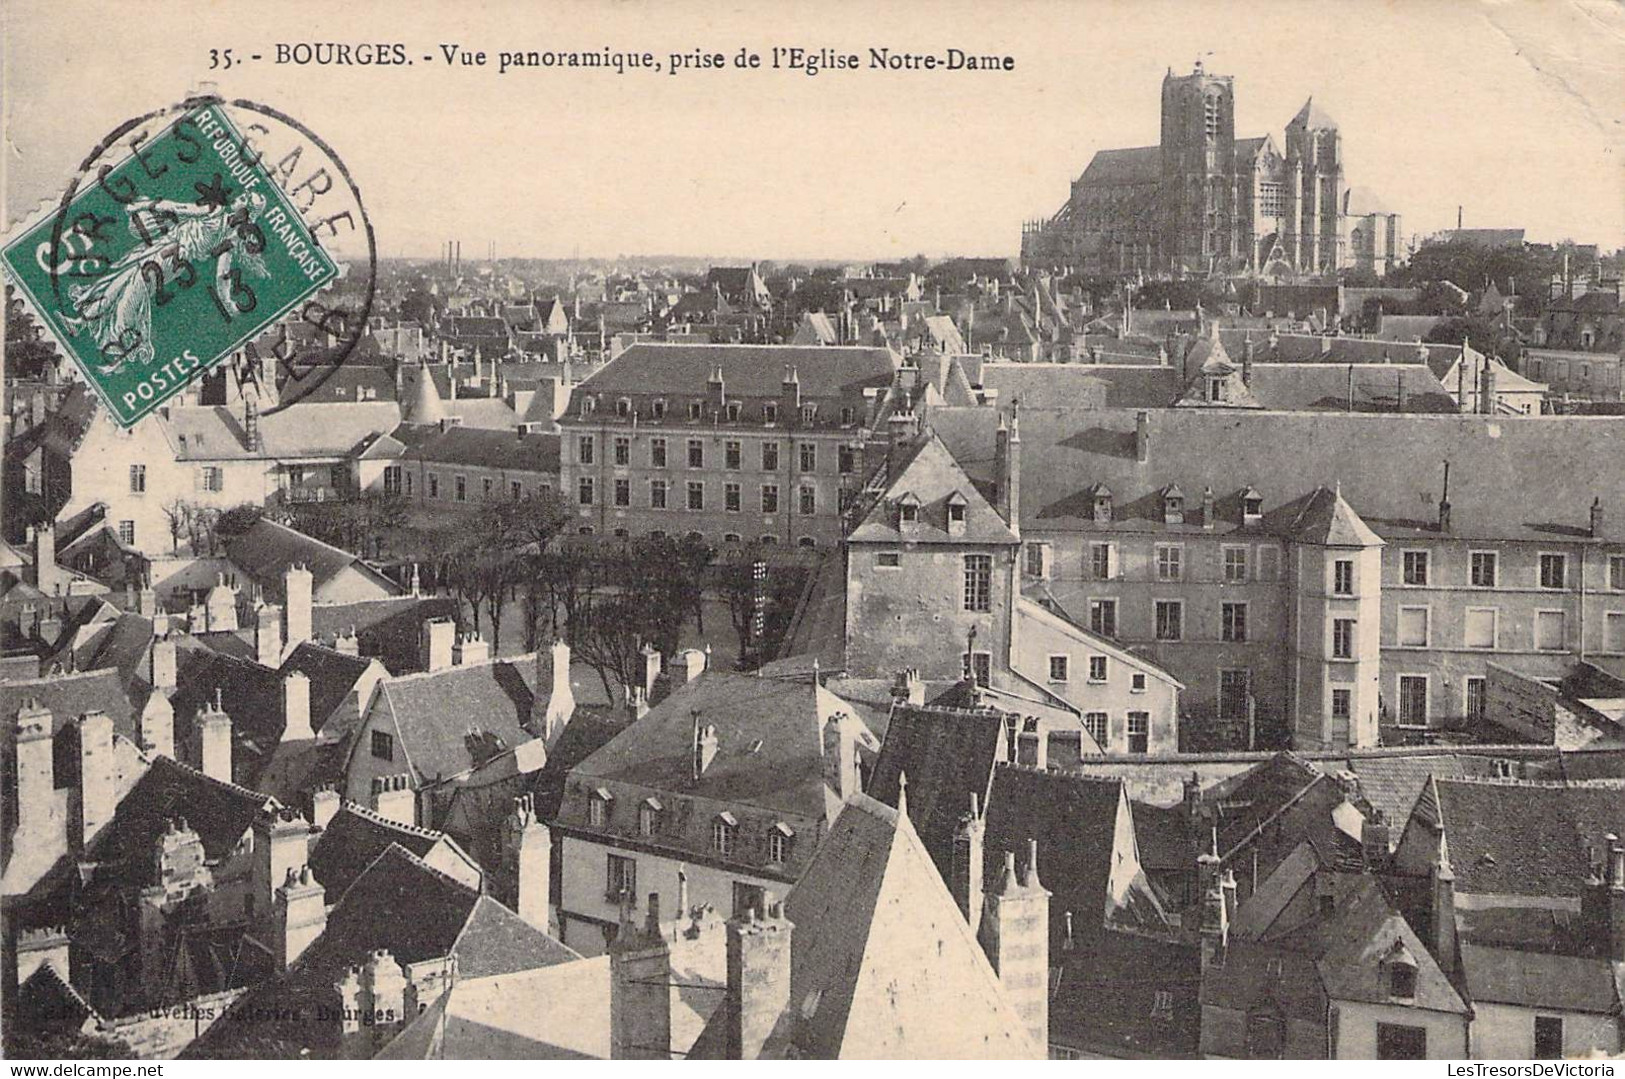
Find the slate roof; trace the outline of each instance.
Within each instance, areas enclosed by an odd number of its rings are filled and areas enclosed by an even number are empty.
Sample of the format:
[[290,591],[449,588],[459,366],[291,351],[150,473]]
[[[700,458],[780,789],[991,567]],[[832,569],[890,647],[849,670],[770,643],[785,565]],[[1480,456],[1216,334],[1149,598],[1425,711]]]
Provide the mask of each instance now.
[[1100,186],[1143,185],[1160,183],[1161,175],[1161,146],[1112,149],[1097,151],[1077,181],[1079,185]]
[[1620,1007],[1620,992],[1610,963],[1603,959],[1491,947],[1464,941],[1460,946],[1462,975],[1469,998],[1475,1002],[1509,1004],[1533,1009],[1618,1016]]
[[530,721],[533,698],[537,692],[550,693],[551,685],[539,687],[534,654],[388,678],[379,684],[369,715],[384,715],[393,726],[420,783],[463,774],[478,763],[466,736],[471,724],[498,738],[510,749],[534,737],[524,726]]
[[355,555],[265,517],[261,517],[248,530],[226,541],[228,559],[274,595],[281,597],[283,571],[296,564],[303,564],[310,570],[313,580],[313,592],[317,593],[342,571],[353,568],[373,580],[383,595],[398,594],[399,588],[364,563]]
[[791,1008],[795,1010],[794,1043],[802,1058],[1007,1058],[1035,1053],[977,941],[906,817],[860,793],[846,804],[807,871],[786,901],[786,915],[796,927],[792,941]]
[[1401,411],[1409,413],[1459,413],[1458,405],[1429,367],[1417,364],[1372,365],[1292,364],[1254,364],[1248,387],[1264,408],[1291,411],[1316,410],[1344,410],[1349,407],[1351,382],[1354,411]]
[[639,342],[580,383],[572,396],[571,412],[579,412],[579,395],[669,395],[704,396],[713,371],[720,363],[728,398],[779,399],[786,365],[795,367],[803,402],[840,399],[862,406],[864,388],[889,386],[898,363],[896,355],[887,348],[850,347],[684,344]]
[[539,433],[517,435],[513,429],[495,429],[453,425],[417,445],[408,455],[432,464],[462,465],[470,467],[542,473],[550,478],[557,476],[560,457],[560,439],[557,434]]
[[316,733],[321,734],[327,720],[353,690],[356,683],[372,664],[372,657],[352,656],[315,642],[304,642],[288,655],[278,670],[282,675],[297,670],[310,678],[310,720]]
[[112,719],[115,733],[132,740],[136,738],[136,716],[126,695],[117,670],[108,668],[72,674],[0,682],[0,737],[9,753],[15,742],[15,717],[22,705],[33,697],[52,712],[54,730],[61,731],[87,712],[103,711]]
[[1291,753],[1282,752],[1252,768],[1227,785],[1204,792],[1203,801],[1213,805],[1216,813],[1216,837],[1219,855],[1225,859],[1268,823],[1292,805],[1317,783],[1332,782],[1323,773]]
[[[1241,524],[1236,492],[1249,485],[1264,495],[1265,532],[1274,525],[1269,513],[1321,486],[1336,489],[1370,527],[1383,537],[1436,533],[1443,461],[1450,460],[1454,535],[1461,538],[1584,539],[1594,496],[1605,506],[1625,506],[1625,471],[1614,466],[1625,449],[1625,417],[1532,417],[1260,412],[1186,409],[1150,410],[1146,416],[1149,461],[1140,464],[1135,453],[1136,412],[1126,410],[1022,410],[1022,524],[1026,530],[1181,529],[1160,524],[1162,488],[1175,483],[1189,494],[1211,485],[1218,498],[1218,531],[1231,531]],[[989,478],[993,459],[995,410],[942,408],[931,411],[930,425],[973,479]],[[1099,527],[1093,523],[1091,488],[1101,482],[1111,487],[1120,521]],[[1537,505],[1507,495],[1509,491],[1543,491]]]
[[[1381,811],[1391,828],[1392,839],[1397,839],[1426,781],[1432,776],[1443,778],[1490,778],[1496,775],[1497,757],[1467,753],[1440,753],[1426,756],[1380,756],[1362,757],[1336,762],[1338,768],[1346,767],[1357,776],[1362,796],[1375,808]],[[1316,762],[1324,769],[1327,762]]]
[[312,846],[309,862],[313,875],[326,889],[329,903],[336,902],[367,869],[393,845],[397,844],[419,858],[425,857],[443,838],[441,833],[404,824],[381,817],[362,806],[346,802],[328,823]]
[[1288,126],[1304,126],[1310,129],[1338,128],[1337,122],[1320,106],[1315,104],[1313,97],[1310,96]]
[[316,603],[312,607],[312,634],[325,640],[354,629],[362,656],[376,656],[392,674],[402,674],[421,669],[419,649],[421,624],[439,618],[460,619],[460,605],[454,597],[426,596],[395,596],[387,598],[335,604]]
[[1441,820],[1458,892],[1557,897],[1581,896],[1591,870],[1591,852],[1605,850],[1604,836],[1625,834],[1625,798],[1616,786],[1588,786],[1463,779],[1434,779],[1418,800],[1416,812],[1424,819]]
[[1112,375],[1101,371],[1100,365],[1019,363],[1015,362],[985,362],[981,369],[981,387],[997,391],[997,404],[1007,405],[1014,401],[1026,408],[1085,408],[1106,406],[1113,383]]
[[[302,403],[377,401],[394,401],[396,397],[395,379],[390,369],[382,366],[347,363],[337,366],[324,365],[295,369],[279,388],[278,395],[280,408]],[[358,389],[364,396],[357,397]]]
[[[848,537],[849,542],[930,543],[1015,545],[1020,540],[969,478],[940,439],[928,431],[887,489]],[[910,495],[918,503],[918,525],[900,533],[899,506]],[[964,531],[949,533],[949,501],[957,496],[965,501]]]
[[1085,948],[1052,955],[1052,966],[1059,968],[1050,997],[1050,1043],[1094,1051],[1113,1057],[1189,1058],[1198,1055],[1200,1035],[1200,950],[1190,943],[1157,940],[1137,934],[1107,931]]

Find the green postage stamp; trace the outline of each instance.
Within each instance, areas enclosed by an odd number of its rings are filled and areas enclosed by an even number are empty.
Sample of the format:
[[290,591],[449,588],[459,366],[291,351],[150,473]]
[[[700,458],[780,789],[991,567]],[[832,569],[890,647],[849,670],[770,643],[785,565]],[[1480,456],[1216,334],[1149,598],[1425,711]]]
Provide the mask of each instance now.
[[217,104],[205,103],[188,110],[118,164],[86,176],[70,200],[5,246],[4,267],[119,424],[129,427],[338,277],[339,266],[317,241],[263,159]]

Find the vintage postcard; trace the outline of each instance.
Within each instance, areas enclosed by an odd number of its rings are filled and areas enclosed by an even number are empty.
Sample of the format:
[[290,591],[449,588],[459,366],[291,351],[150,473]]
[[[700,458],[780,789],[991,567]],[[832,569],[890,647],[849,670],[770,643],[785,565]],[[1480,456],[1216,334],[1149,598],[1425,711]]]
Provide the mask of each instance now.
[[1625,7],[1617,0],[826,0],[750,6],[706,0],[390,0],[150,3],[14,0],[0,12],[0,276],[5,281],[0,542],[0,1030],[15,1075],[181,1076],[219,1060],[1088,1060],[1121,1071],[1164,1060],[1428,1060],[1466,1077],[1490,1061],[1542,1061],[1510,1076],[1611,1076],[1625,1041]]

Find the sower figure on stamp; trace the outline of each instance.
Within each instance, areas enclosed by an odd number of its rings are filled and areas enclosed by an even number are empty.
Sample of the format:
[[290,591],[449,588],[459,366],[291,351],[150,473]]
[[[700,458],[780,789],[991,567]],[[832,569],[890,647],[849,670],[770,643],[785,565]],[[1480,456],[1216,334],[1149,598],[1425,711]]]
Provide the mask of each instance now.
[[242,283],[242,267],[258,278],[268,274],[261,256],[265,239],[253,221],[266,207],[266,198],[258,192],[243,192],[227,201],[217,188],[203,191],[199,203],[138,199],[128,203],[130,233],[140,242],[117,261],[94,284],[74,286],[68,291],[77,315],[66,319],[72,331],[88,331],[95,339],[104,362],[98,366],[103,373],[115,372],[130,362],[148,364],[155,358],[151,330],[152,305],[168,301],[171,285],[185,291],[198,280],[198,266],[214,261],[214,293],[223,310],[228,301],[244,312],[254,306],[253,292]]

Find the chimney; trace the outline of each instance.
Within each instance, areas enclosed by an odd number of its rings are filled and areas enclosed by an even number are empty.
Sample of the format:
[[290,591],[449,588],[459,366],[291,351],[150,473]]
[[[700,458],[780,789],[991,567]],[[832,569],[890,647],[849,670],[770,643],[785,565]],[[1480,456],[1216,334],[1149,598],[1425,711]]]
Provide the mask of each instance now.
[[1589,511],[1589,535],[1595,539],[1605,538],[1604,523],[1604,510],[1599,496],[1594,498]]
[[359,641],[353,626],[346,631],[335,635],[332,646],[334,651],[346,655],[359,657],[360,653]]
[[333,788],[323,788],[312,793],[312,822],[316,828],[325,829],[341,808],[342,800],[339,794]]
[[609,946],[611,995],[610,999],[611,1059],[671,1059],[671,1027],[674,985],[670,945],[658,923],[658,892],[649,893],[650,920],[646,927],[638,927],[631,919],[631,897],[624,898],[618,931]]
[[801,391],[797,368],[793,365],[785,365],[781,387],[780,409],[787,423],[799,415],[801,403]]
[[1043,887],[1037,871],[1037,840],[1030,840],[1024,872],[1018,877],[1015,853],[1006,851],[1002,873],[985,894],[979,937],[982,947],[1005,989],[1007,998],[1023,1021],[1036,1054],[1047,1055],[1048,1037],[1049,945],[1049,892]]
[[252,454],[258,454],[263,448],[261,436],[257,396],[247,386],[242,389],[244,408],[244,438],[246,450]]
[[[368,1004],[368,1013],[372,1023],[370,1031],[372,1051],[366,1055],[373,1056],[392,1040],[398,1028],[407,1019],[405,1014],[408,980],[402,968],[388,950],[381,949],[372,953],[362,967],[360,976],[361,990]],[[367,1020],[363,1018],[363,1029],[367,1029]]]
[[840,712],[830,715],[823,728],[822,739],[824,781],[842,804],[860,791],[857,761],[856,739],[850,726],[858,721]]
[[728,922],[726,943],[725,1060],[754,1060],[762,1058],[768,1042],[790,1003],[793,924],[783,916],[782,905],[774,902],[760,921],[753,907]]
[[708,400],[719,412],[726,402],[725,383],[721,362],[715,364],[708,382]]
[[424,671],[442,671],[452,666],[452,655],[456,626],[454,619],[441,617],[429,620],[422,624],[420,632],[420,665]]
[[898,673],[893,696],[915,707],[923,707],[926,702],[926,689],[925,682],[917,668],[905,668]]
[[1210,531],[1215,527],[1216,517],[1215,497],[1211,486],[1206,486],[1203,491],[1202,502],[1203,528]]
[[1483,356],[1482,373],[1481,411],[1485,414],[1494,414],[1497,410],[1496,382],[1497,375],[1490,356]]
[[280,666],[283,658],[282,637],[282,610],[278,606],[261,604],[256,611],[255,641],[256,651],[256,660],[262,667],[275,668]]
[[1379,872],[1385,870],[1391,853],[1391,828],[1379,810],[1373,809],[1372,815],[1364,820],[1361,830],[1361,843],[1367,865],[1373,870]]
[[570,674],[571,652],[569,645],[559,638],[546,648],[538,648],[536,655],[536,692],[533,698],[531,722],[532,732],[543,738],[545,747],[550,751],[573,716],[576,706]]
[[953,838],[950,888],[969,926],[975,931],[981,925],[983,904],[984,852],[985,821],[980,809],[978,794],[971,792],[969,811],[961,816]]
[[285,631],[283,644],[286,652],[290,652],[299,645],[311,639],[312,633],[312,617],[313,577],[308,568],[300,563],[285,570],[283,577]]
[[1441,968],[1447,976],[1454,974],[1457,969],[1457,930],[1455,912],[1454,875],[1447,856],[1441,852],[1438,862],[1430,873],[1432,887],[1431,920],[1433,932],[1433,950]]
[[223,711],[217,695],[194,719],[194,743],[193,752],[198,770],[212,778],[227,783],[232,782],[233,735],[231,718]]
[[1452,526],[1452,518],[1451,505],[1449,498],[1450,462],[1444,461],[1443,484],[1438,510],[1438,522],[1439,532],[1450,533]]
[[1243,384],[1250,387],[1252,376],[1252,370],[1254,359],[1254,343],[1249,333],[1245,340],[1242,368],[1242,378]]
[[626,707],[627,712],[634,721],[643,718],[649,711],[648,701],[641,686],[625,687]]
[[1204,973],[1211,969],[1223,966],[1228,945],[1229,921],[1229,910],[1219,872],[1220,860],[1216,854],[1204,853],[1198,857],[1198,894],[1201,902],[1199,930],[1201,945],[1200,965]]
[[70,985],[70,947],[66,928],[61,926],[37,929],[20,929],[16,945],[16,984],[20,986],[40,967],[48,965],[53,967],[63,982]]
[[56,547],[54,533],[54,523],[49,521],[36,524],[33,531],[34,561],[37,589],[47,596],[60,595],[64,576],[56,562]]
[[698,649],[690,648],[678,653],[676,659],[679,669],[683,674],[684,683],[691,682],[706,670],[708,662],[708,654]]
[[1136,459],[1139,463],[1145,463],[1149,461],[1150,413],[1146,410],[1139,410],[1136,415],[1135,445]]
[[326,928],[325,889],[315,879],[307,863],[297,869],[289,866],[282,884],[276,890],[272,900],[273,946],[278,967],[285,972]]
[[514,798],[511,810],[504,823],[501,852],[501,885],[504,891],[498,897],[532,926],[545,933],[549,931],[552,845],[550,831],[536,816],[532,794]]
[[148,696],[138,720],[138,737],[141,750],[149,756],[164,756],[176,760],[174,734],[174,710],[166,691],[154,690]]
[[79,850],[86,849],[114,815],[118,801],[117,776],[114,755],[112,720],[104,711],[94,711],[84,714],[79,721]]
[[310,693],[310,679],[303,671],[293,670],[283,674],[281,681],[281,699],[284,724],[281,740],[287,742],[310,740],[315,737],[311,724]]
[[166,693],[173,692],[177,687],[177,666],[178,662],[176,641],[166,635],[153,640],[149,648],[148,681],[156,689]]
[[719,748],[719,740],[716,728],[712,725],[701,725],[699,721],[700,713],[696,709],[691,715],[693,722],[693,749],[692,772],[693,779],[697,781],[702,778],[714,760]]
[[457,638],[452,648],[452,665],[462,666],[487,662],[490,658],[490,644],[477,633],[471,633]]

